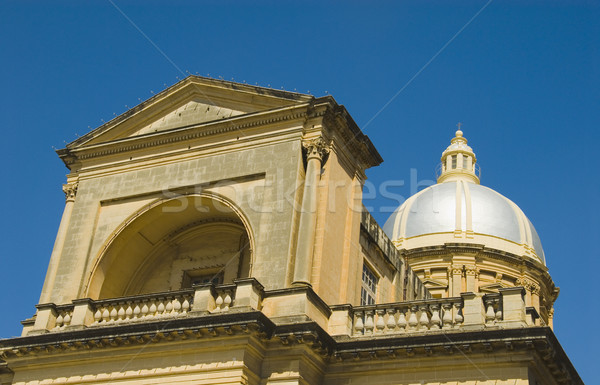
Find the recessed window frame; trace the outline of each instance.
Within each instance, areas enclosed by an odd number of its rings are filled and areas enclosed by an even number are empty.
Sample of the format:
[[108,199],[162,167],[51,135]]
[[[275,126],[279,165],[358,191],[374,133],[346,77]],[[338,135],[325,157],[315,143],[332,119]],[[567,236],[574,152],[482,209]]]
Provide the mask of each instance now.
[[361,275],[361,305],[372,305],[376,303],[377,293],[377,289],[379,278],[377,274],[374,269],[365,262],[363,262],[363,267]]

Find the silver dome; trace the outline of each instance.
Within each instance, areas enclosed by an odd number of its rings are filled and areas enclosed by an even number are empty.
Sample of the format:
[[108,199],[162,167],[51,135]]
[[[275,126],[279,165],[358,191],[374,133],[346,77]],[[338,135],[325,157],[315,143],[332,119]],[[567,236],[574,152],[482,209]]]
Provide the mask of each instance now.
[[504,196],[489,188],[477,184],[459,180],[442,183],[431,186],[414,195],[401,205],[390,217],[383,228],[386,233],[393,241],[431,234],[463,232],[492,236],[524,245],[533,250],[541,262],[545,264],[545,258],[540,239],[534,227],[518,206]]

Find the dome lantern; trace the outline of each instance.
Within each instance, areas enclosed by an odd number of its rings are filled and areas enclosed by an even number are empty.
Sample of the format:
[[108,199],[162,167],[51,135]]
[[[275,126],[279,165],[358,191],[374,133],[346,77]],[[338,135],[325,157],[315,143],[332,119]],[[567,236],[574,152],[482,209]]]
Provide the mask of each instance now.
[[438,169],[438,176],[437,183],[452,181],[463,180],[479,184],[480,182],[480,169],[476,163],[476,157],[471,147],[467,145],[467,140],[463,135],[461,129],[461,123],[458,123],[458,129],[455,134],[455,137],[451,139],[451,143],[443,153],[441,159],[441,163]]

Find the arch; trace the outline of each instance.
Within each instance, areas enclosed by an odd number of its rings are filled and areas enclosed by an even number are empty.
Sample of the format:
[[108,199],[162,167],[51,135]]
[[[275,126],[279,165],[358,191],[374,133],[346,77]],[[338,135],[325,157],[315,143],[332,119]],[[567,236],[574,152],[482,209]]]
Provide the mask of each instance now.
[[248,220],[241,210],[231,201],[217,194],[203,192],[156,200],[133,214],[119,226],[107,240],[95,259],[82,294],[90,298],[101,299],[163,291],[177,290],[211,274],[221,282],[229,282],[238,277],[250,276],[253,263],[254,237]]

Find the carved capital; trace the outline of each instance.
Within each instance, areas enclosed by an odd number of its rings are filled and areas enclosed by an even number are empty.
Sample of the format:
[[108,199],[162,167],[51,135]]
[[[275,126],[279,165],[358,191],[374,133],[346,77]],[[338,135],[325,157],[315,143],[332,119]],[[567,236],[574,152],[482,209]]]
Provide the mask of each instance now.
[[76,182],[74,183],[64,184],[62,187],[63,191],[65,194],[66,200],[67,202],[76,200],[75,199],[75,195],[76,197],[78,187],[78,183]]
[[314,158],[318,159],[321,161],[323,161],[325,157],[329,152],[330,145],[321,137],[315,138],[317,139],[307,140],[303,141],[302,145],[306,152],[307,160]]
[[479,269],[474,265],[465,265],[465,271],[466,275],[473,276],[477,276],[479,272]]

